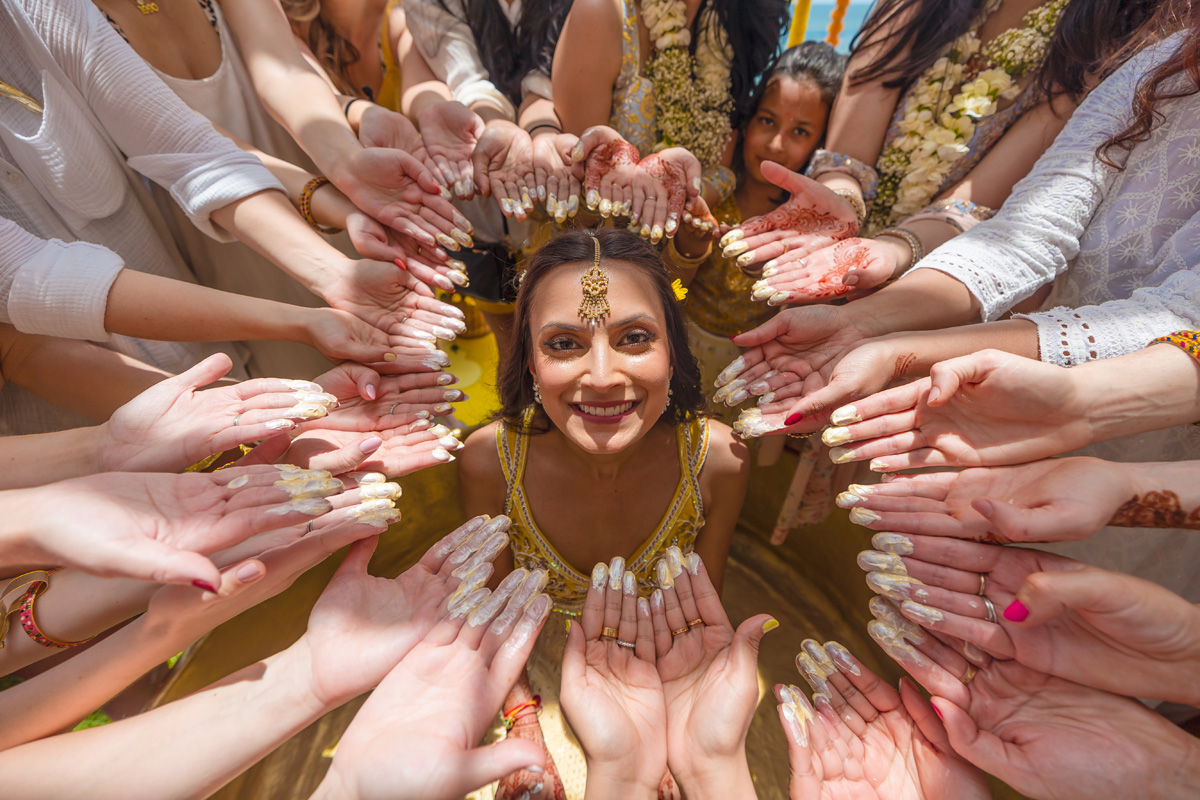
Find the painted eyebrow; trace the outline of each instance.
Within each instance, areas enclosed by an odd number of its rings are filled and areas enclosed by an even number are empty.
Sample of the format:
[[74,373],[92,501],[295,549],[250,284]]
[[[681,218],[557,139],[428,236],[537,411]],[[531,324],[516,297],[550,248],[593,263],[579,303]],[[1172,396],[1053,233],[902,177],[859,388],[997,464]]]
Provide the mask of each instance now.
[[[585,330],[585,327],[559,322],[551,322],[541,328],[538,333],[542,333],[551,328],[575,332],[581,332]],[[639,313],[614,323],[610,326],[620,328],[641,320],[654,321],[653,317],[647,314]]]

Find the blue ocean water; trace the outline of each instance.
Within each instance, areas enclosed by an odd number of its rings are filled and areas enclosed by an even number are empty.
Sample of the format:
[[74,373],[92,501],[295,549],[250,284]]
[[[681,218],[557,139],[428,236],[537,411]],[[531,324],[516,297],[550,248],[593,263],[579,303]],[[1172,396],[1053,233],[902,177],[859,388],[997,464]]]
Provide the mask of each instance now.
[[[843,21],[843,29],[839,37],[837,52],[848,53],[848,46],[854,35],[861,26],[872,3],[858,0],[850,4]],[[812,2],[810,9],[806,40],[825,40],[830,19],[836,5],[835,3],[824,3]]]

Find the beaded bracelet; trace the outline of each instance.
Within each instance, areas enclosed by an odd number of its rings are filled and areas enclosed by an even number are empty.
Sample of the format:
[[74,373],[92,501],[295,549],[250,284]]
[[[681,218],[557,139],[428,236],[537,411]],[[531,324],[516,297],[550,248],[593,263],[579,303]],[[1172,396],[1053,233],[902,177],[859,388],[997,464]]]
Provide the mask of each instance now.
[[0,648],[3,648],[10,623],[9,617],[18,610],[31,584],[48,581],[50,573],[43,570],[34,570],[8,580],[4,587],[0,592]]
[[851,190],[847,189],[834,189],[833,193],[846,200],[852,207],[854,211],[858,225],[861,228],[865,222],[867,214],[866,207],[864,200]]
[[533,700],[522,703],[507,711],[500,717],[506,730],[510,732],[522,714],[531,709],[535,710],[537,716],[540,716],[542,708],[540,695],[534,695]]
[[38,596],[49,588],[49,584],[48,580],[39,580],[30,585],[19,605],[19,616],[23,629],[35,643],[45,647],[63,649],[75,647],[91,641],[95,637],[91,637],[75,642],[62,642],[46,636],[37,626],[34,615],[34,604]]
[[869,202],[875,197],[878,185],[878,174],[875,168],[853,157],[824,149],[818,149],[812,155],[806,176],[815,179],[825,173],[843,173],[855,180],[860,186],[864,203]]
[[924,247],[921,241],[917,235],[909,229],[899,226],[895,226],[883,230],[878,233],[875,238],[885,236],[889,236],[900,239],[906,242],[911,250],[910,268],[916,265],[925,255]]
[[298,206],[300,213],[307,223],[315,230],[326,235],[333,235],[343,232],[342,228],[321,225],[313,216],[311,210],[311,204],[312,196],[316,190],[330,182],[328,178],[322,177],[316,177],[307,182],[300,195]]
[[1170,344],[1183,350],[1195,359],[1200,360],[1200,331],[1189,330],[1187,331],[1180,331],[1154,339],[1150,344]]

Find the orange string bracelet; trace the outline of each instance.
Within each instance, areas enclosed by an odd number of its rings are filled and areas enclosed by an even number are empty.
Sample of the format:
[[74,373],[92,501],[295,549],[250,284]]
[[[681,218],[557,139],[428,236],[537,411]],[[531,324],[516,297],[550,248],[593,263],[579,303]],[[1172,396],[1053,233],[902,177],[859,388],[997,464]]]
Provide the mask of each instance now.
[[520,704],[505,712],[501,718],[506,731],[511,731],[518,719],[522,716],[528,716],[527,712],[532,708],[539,717],[542,709],[540,695],[535,695],[532,700]]

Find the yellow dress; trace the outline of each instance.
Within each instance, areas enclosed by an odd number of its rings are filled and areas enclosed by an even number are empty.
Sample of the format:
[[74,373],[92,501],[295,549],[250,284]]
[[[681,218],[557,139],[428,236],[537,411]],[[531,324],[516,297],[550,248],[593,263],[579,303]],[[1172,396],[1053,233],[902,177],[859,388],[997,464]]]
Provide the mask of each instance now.
[[378,94],[374,99],[380,105],[398,113],[401,112],[402,90],[402,79],[400,66],[392,49],[389,39],[388,19],[393,10],[402,0],[389,0],[384,12],[381,33],[380,51],[383,68],[383,77]]
[[[590,569],[585,573],[565,561],[534,520],[523,485],[529,437],[501,424],[496,431],[497,446],[507,486],[506,514],[513,520],[509,535],[516,565],[527,569],[542,568],[551,575],[545,592],[552,597],[556,613],[578,617],[590,584]],[[677,428],[680,475],[670,506],[649,537],[627,561],[626,569],[637,577],[641,593],[646,594],[656,588],[653,566],[669,546],[674,545],[689,553],[704,522],[704,510],[698,479],[707,454],[710,435],[707,420],[698,418]],[[583,798],[586,786],[586,763],[583,752],[568,725],[559,704],[562,656],[567,634],[561,617],[552,617],[543,630],[525,669],[533,693],[542,699],[541,729],[568,798]],[[493,797],[491,786],[473,796],[480,798]],[[493,730],[490,742],[503,737],[503,728]]]
[[[576,617],[581,609],[590,584],[590,568],[585,572],[566,562],[540,529],[533,517],[523,484],[529,437],[501,424],[496,431],[497,448],[507,486],[505,513],[513,520],[509,535],[516,565],[528,569],[546,569],[550,576],[546,592],[554,601],[556,610]],[[637,577],[641,593],[649,593],[655,588],[654,565],[669,546],[676,545],[686,553],[691,551],[697,535],[704,524],[704,510],[698,478],[707,454],[709,434],[707,419],[696,419],[677,427],[678,456],[681,468],[679,481],[668,509],[652,533],[627,561],[626,569]],[[531,408],[525,417],[529,422]]]

